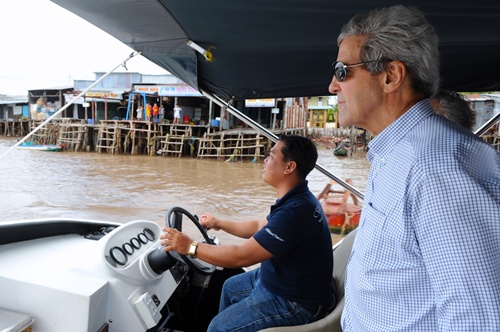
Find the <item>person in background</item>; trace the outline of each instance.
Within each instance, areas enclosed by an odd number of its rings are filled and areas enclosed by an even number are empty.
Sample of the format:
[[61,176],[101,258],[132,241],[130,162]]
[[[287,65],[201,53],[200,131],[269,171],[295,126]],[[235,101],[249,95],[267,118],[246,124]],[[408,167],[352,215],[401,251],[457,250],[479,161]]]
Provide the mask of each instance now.
[[151,121],[152,112],[152,108],[150,104],[148,102],[146,105],[146,119],[147,121]]
[[162,104],[159,111],[159,118],[160,116],[159,122],[163,122],[165,115],[165,110],[163,104]]
[[346,271],[345,288],[345,305],[342,316],[342,331],[500,331],[500,155],[481,139],[434,112],[429,98],[437,93],[439,82],[438,38],[432,26],[417,8],[394,6],[356,15],[342,28],[337,40],[339,50],[329,91],[338,96],[339,122],[343,127],[359,126],[374,135],[368,146],[367,157],[371,164],[359,225]]
[[159,108],[157,104],[155,103],[154,102],[153,109],[153,121],[156,122],[158,121],[159,117]]
[[201,215],[200,222],[203,227],[222,231],[248,240],[239,245],[221,245],[217,246],[194,242],[186,235],[174,229],[164,228],[165,233],[160,238],[165,251],[173,250],[186,256],[194,245],[191,255],[214,265],[224,267],[247,267],[261,262],[260,267],[228,279],[224,284],[222,292],[219,313],[210,323],[208,331],[257,331],[268,327],[306,324],[323,318],[334,301],[331,286],[333,263],[332,243],[329,228],[320,203],[308,188],[306,177],[314,167],[318,156],[315,144],[303,136],[281,136],[265,160],[261,179],[275,189],[278,199],[271,209],[266,220],[255,220],[240,222],[219,219],[209,214]]
[[178,125],[180,118],[180,113],[182,110],[183,109],[179,107],[179,104],[176,104],[174,108],[173,107],[174,115],[173,123],[177,123]]
[[221,120],[221,126],[223,130],[227,130],[230,129],[230,125],[229,116],[228,112],[226,111],[222,117]]
[[139,105],[136,111],[137,116],[137,120],[140,121],[142,120],[143,113],[144,111],[142,106],[140,105]]
[[447,118],[452,121],[462,126],[472,132],[476,122],[476,112],[470,107],[468,102],[464,98],[462,94],[456,92],[444,90],[441,90],[431,98],[431,103],[436,113]]

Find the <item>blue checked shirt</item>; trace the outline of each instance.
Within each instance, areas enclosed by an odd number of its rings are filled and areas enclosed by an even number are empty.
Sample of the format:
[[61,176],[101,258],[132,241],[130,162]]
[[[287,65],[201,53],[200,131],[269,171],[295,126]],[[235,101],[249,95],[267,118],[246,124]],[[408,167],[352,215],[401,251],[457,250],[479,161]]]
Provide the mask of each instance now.
[[367,156],[371,165],[360,223],[346,273],[345,304],[342,320],[343,331],[500,331],[500,154],[474,135],[444,118],[434,114],[429,102],[426,98],[415,105],[370,142]]

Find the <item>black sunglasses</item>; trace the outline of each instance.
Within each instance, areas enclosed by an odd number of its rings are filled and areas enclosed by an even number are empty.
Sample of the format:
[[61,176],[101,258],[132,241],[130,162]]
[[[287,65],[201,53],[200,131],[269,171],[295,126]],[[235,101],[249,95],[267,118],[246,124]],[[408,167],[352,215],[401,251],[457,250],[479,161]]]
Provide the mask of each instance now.
[[378,62],[383,60],[381,59],[377,60],[375,60],[357,63],[349,65],[345,65],[345,64],[339,61],[334,62],[332,65],[333,71],[334,69],[334,74],[338,82],[342,82],[346,79],[347,75],[347,73],[346,69],[351,67],[360,66],[369,63]]

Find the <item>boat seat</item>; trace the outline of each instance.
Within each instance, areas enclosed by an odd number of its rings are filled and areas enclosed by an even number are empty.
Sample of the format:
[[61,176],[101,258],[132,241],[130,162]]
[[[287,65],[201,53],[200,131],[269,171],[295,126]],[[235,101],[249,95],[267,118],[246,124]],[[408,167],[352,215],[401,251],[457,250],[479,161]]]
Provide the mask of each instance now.
[[267,328],[259,331],[262,332],[332,332],[342,332],[340,321],[344,305],[344,283],[346,266],[349,258],[356,233],[356,229],[348,234],[334,249],[334,266],[333,270],[334,288],[334,293],[337,303],[333,311],[322,319],[309,324],[296,326],[277,327]]

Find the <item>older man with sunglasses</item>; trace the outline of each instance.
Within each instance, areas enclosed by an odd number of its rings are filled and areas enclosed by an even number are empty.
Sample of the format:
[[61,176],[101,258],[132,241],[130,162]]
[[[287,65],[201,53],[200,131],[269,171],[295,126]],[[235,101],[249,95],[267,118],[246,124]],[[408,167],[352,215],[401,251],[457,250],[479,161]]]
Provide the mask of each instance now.
[[358,126],[371,132],[375,137],[369,144],[368,158],[372,164],[369,176],[360,223],[346,273],[345,306],[342,319],[343,331],[500,331],[500,154],[464,128],[434,113],[429,98],[437,92],[439,81],[438,38],[433,28],[419,10],[402,6],[393,6],[354,16],[343,28],[338,38],[339,51],[329,91],[338,96],[339,121],[342,126]]

